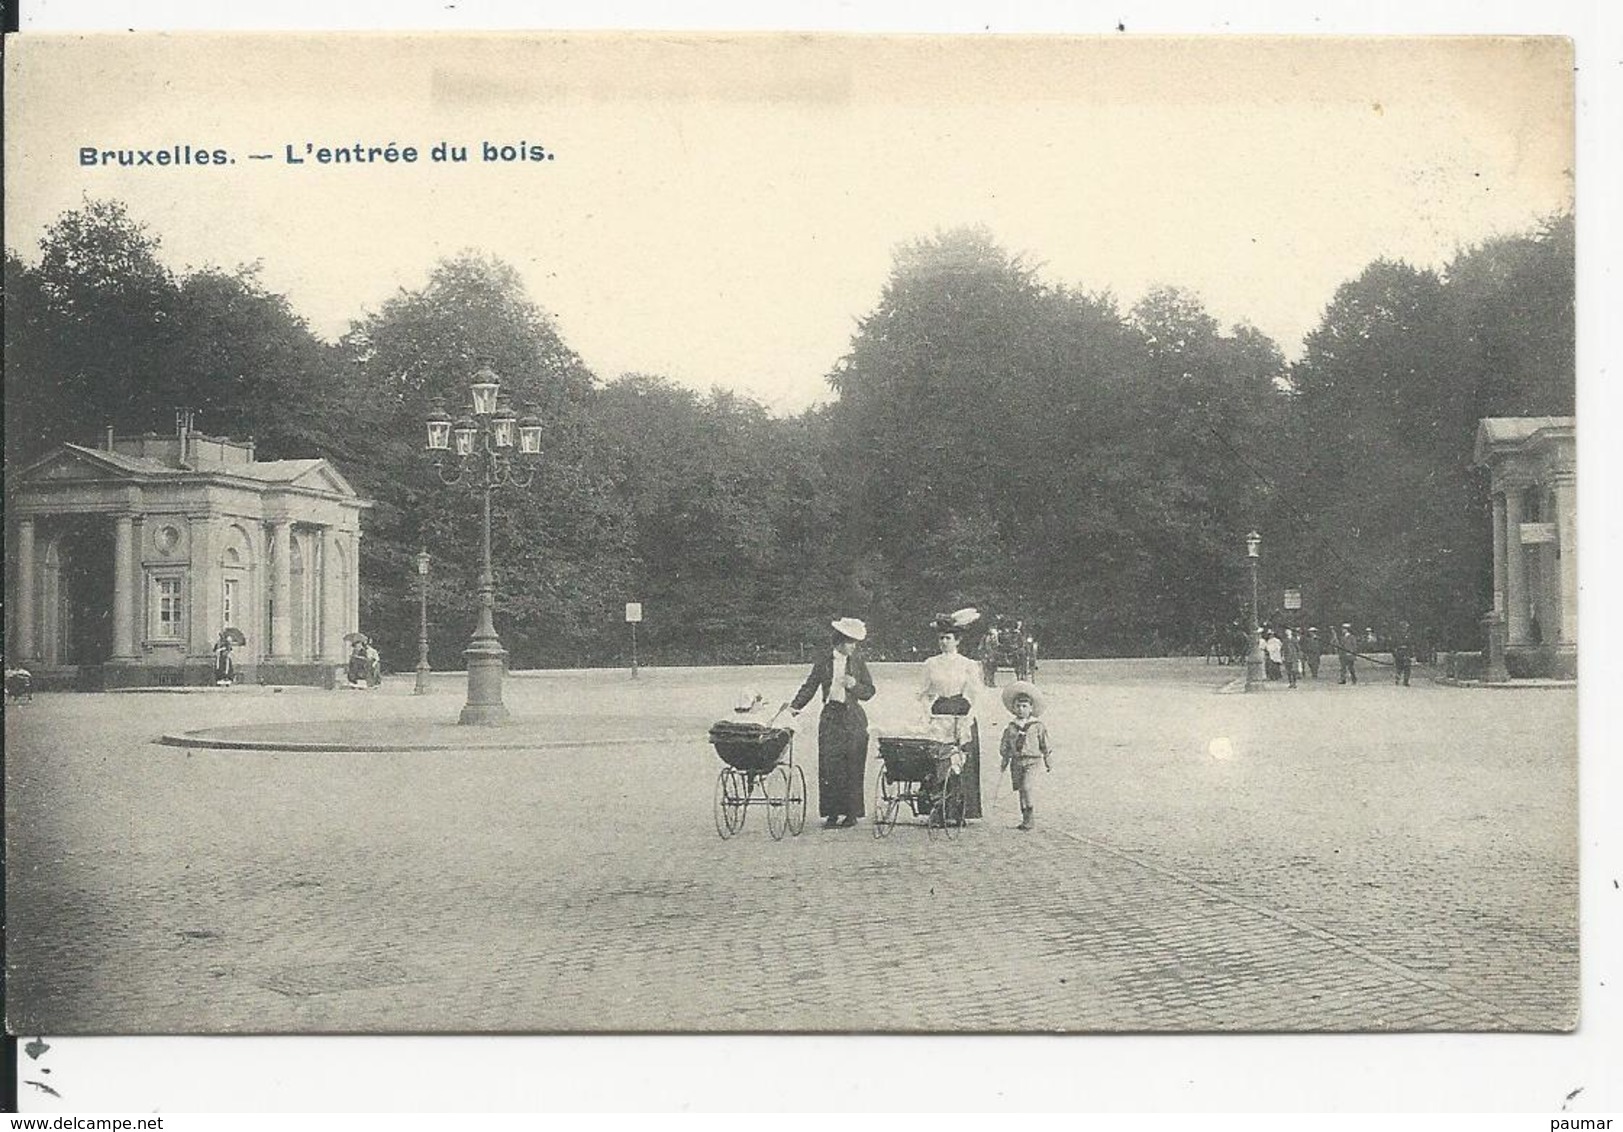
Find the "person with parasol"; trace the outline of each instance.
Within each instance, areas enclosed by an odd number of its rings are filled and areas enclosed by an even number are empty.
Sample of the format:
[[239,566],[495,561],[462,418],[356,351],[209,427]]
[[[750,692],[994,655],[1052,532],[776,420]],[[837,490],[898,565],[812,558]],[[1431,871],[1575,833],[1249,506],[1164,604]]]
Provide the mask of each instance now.
[[824,828],[853,827],[864,812],[864,776],[869,737],[867,717],[860,703],[875,695],[875,686],[864,661],[856,655],[856,647],[866,636],[866,626],[859,618],[843,617],[831,622],[832,648],[814,663],[809,676],[787,707],[797,715],[820,690],[824,700],[818,723],[818,762],[819,814],[825,819]]
[[213,647],[214,663],[214,678],[217,686],[231,686],[235,681],[235,666],[233,654],[234,647],[246,645],[246,639],[241,630],[233,626],[227,626],[220,633]]

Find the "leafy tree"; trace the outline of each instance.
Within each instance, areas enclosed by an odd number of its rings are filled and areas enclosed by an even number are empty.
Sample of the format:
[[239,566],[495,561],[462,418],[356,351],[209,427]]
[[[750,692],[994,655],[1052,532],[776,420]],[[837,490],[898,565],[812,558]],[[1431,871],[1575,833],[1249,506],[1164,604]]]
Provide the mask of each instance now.
[[30,265],[8,252],[6,263],[7,317],[6,368],[7,450],[10,459],[27,460],[64,441],[84,441],[106,421],[127,429],[155,427],[175,406],[163,384],[174,371],[183,349],[177,318],[180,291],[172,274],[158,259],[159,242],[118,203],[87,200],[80,209],[64,213],[40,240],[38,262]]
[[1339,289],[1293,370],[1295,431],[1303,473],[1290,502],[1302,537],[1298,557],[1342,615],[1388,627],[1404,621],[1455,647],[1480,644],[1477,619],[1491,601],[1490,536],[1484,483],[1470,461],[1477,422],[1482,416],[1570,414],[1573,406],[1573,255],[1571,216],[1549,220],[1529,234],[1493,240],[1459,254],[1441,273],[1381,260]]
[[423,458],[421,423],[435,397],[461,413],[471,372],[488,359],[520,411],[533,404],[545,423],[545,457],[530,488],[501,488],[492,519],[500,627],[514,664],[625,663],[624,600],[644,601],[647,651],[661,662],[791,658],[822,642],[830,616],[864,616],[876,654],[928,650],[927,616],[966,603],[1027,618],[1052,656],[1195,646],[1250,603],[1240,539],[1254,525],[1265,532],[1265,608],[1285,583],[1303,584],[1321,616],[1431,627],[1435,640],[1474,641],[1487,587],[1487,510],[1482,478],[1469,465],[1476,420],[1485,415],[1568,414],[1573,406],[1573,229],[1570,215],[1463,251],[1441,272],[1379,260],[1337,290],[1293,367],[1266,336],[1244,324],[1225,331],[1191,293],[1158,287],[1123,314],[1112,296],[1052,282],[981,229],[952,230],[899,247],[889,280],[829,376],[835,403],[785,420],[732,393],[695,394],[657,376],[630,375],[600,386],[506,263],[475,251],[458,254],[324,344],[250,266],[171,272],[156,238],[115,202],[87,201],[49,228],[32,263],[8,251],[5,262],[7,459],[26,459],[111,419],[122,428],[166,427],[176,404],[202,409],[204,428],[256,436],[265,456],[327,456],[375,503],[362,544],[363,623],[393,660],[415,654],[417,548],[432,550],[435,666],[456,665],[474,614],[480,499],[471,489],[442,487]]
[[1272,343],[1249,327],[1225,336],[1192,296],[1169,289],[1153,292],[1124,320],[1109,297],[1047,284],[980,230],[966,229],[902,248],[884,292],[831,379],[840,397],[833,417],[859,545],[878,554],[902,589],[901,606],[918,617],[960,593],[1039,621],[1051,647],[1134,651],[1152,636],[1191,643],[1233,598],[1222,565],[1262,494],[1255,473],[1231,459],[1224,437],[1279,427],[1284,361]]
[[438,264],[421,290],[403,291],[354,325],[339,345],[348,360],[340,385],[349,423],[331,454],[364,494],[376,501],[362,543],[362,572],[371,582],[363,596],[363,625],[380,639],[380,650],[408,656],[416,650],[413,559],[420,545],[435,554],[433,607],[446,627],[433,635],[435,665],[455,663],[467,639],[458,626],[471,626],[476,609],[482,499],[471,486],[444,487],[433,473],[424,452],[423,422],[436,398],[455,416],[469,410],[469,377],[482,363],[491,363],[517,410],[537,409],[544,423],[544,456],[533,485],[498,488],[493,499],[492,554],[497,581],[498,627],[515,667],[597,656],[617,602],[624,600],[629,527],[591,450],[592,375],[526,293],[516,270],[492,257],[466,251]]
[[258,437],[264,456],[307,456],[330,440],[325,399],[326,349],[281,296],[268,293],[258,280],[257,267],[209,268],[177,276],[159,260],[161,244],[116,201],[87,201],[81,209],[65,213],[44,235],[36,265],[7,252],[6,388],[8,457],[24,460],[64,441],[85,442],[105,422],[125,432],[170,427],[174,407],[198,409],[201,428]]

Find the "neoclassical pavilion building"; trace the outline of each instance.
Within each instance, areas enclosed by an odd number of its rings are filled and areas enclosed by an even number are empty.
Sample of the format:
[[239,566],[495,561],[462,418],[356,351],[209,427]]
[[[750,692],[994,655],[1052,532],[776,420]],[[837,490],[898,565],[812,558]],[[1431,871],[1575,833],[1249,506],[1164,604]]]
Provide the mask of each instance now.
[[1578,601],[1575,419],[1571,417],[1482,418],[1475,441],[1475,463],[1488,468],[1492,495],[1494,608],[1490,615],[1489,676],[1570,676],[1576,673],[1578,634]]
[[115,436],[110,428],[98,447],[64,444],[15,475],[10,486],[7,592],[7,662],[23,664],[43,686],[118,687],[210,682],[214,643],[227,626],[239,629],[248,642],[234,652],[241,679],[269,683],[329,684],[345,658],[344,635],[359,628],[358,556],[361,512],[370,505],[323,459],[256,461],[253,443],[192,433],[182,418],[175,435]]

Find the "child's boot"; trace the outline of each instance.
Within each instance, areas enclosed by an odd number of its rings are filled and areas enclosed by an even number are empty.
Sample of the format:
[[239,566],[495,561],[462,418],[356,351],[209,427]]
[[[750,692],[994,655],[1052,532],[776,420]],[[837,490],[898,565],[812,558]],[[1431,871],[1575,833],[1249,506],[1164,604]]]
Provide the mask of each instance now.
[[1028,830],[1032,829],[1031,810],[1028,806],[1022,809],[1022,821],[1016,828],[1020,830]]

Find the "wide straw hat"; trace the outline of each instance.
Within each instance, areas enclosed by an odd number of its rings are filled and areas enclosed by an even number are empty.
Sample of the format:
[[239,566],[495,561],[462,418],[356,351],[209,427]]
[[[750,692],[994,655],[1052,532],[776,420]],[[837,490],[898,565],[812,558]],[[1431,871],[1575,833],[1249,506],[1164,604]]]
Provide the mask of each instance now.
[[842,617],[831,622],[832,628],[846,638],[859,642],[865,639],[867,632],[864,622],[856,618]]
[[1028,681],[1016,681],[1002,690],[1002,702],[1012,715],[1015,711],[1015,700],[1022,696],[1029,697],[1032,703],[1032,717],[1041,716],[1046,708],[1045,699],[1035,684]]

